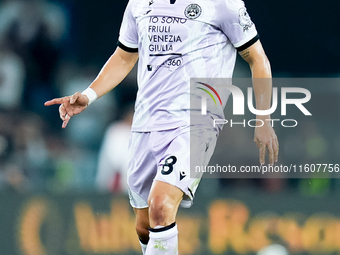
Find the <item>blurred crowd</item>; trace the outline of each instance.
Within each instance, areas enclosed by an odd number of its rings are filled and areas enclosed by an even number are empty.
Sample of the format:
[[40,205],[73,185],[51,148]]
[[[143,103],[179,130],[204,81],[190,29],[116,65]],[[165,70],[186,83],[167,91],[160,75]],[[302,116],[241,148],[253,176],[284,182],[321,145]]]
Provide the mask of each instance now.
[[[43,0],[9,0],[0,2],[0,190],[31,191],[39,192],[44,191],[62,192],[66,190],[97,190],[126,193],[126,174],[127,150],[136,86],[134,70],[132,78],[124,80],[125,84],[94,103],[82,114],[73,118],[66,129],[62,130],[57,107],[44,107],[44,102],[50,99],[82,91],[93,81],[103,63],[84,64],[71,58],[68,53],[75,49],[69,48],[74,35],[70,31],[73,21],[68,8],[63,2],[55,2]],[[306,180],[269,179],[263,180],[231,180],[223,179],[218,182],[221,189],[228,187],[250,187],[260,188],[270,192],[278,192],[284,189],[298,187],[308,193],[324,194],[331,190],[332,184],[330,180],[315,181],[314,185],[305,185]],[[291,147],[289,143],[294,144],[296,137],[287,137],[281,148],[295,157],[321,157],[333,148],[322,135],[317,126],[312,123],[307,123],[308,129],[301,128],[301,135],[306,129],[312,134],[304,148]],[[225,141],[235,146],[242,145],[242,139],[252,139],[250,134],[239,134]],[[245,150],[243,155],[235,155],[231,149],[227,155],[240,160],[252,152]],[[218,150],[216,156],[225,157],[226,150]],[[233,141],[236,136],[239,141]]]
[[64,146],[61,140],[50,136],[48,130],[50,111],[42,106],[45,99],[59,95],[60,91],[57,89],[55,77],[61,54],[62,44],[67,32],[67,17],[61,6],[42,1],[13,1],[1,1],[0,12],[0,107],[1,112],[0,131],[0,186],[21,190],[29,188],[37,188],[45,182],[51,174],[53,168],[51,161],[54,150]]
[[[102,170],[105,163],[98,163],[99,151],[105,131],[110,123],[122,119],[120,130],[107,132],[111,133],[120,132],[124,129],[130,131],[129,118],[118,113],[117,107],[126,108],[123,112],[130,117],[131,113],[131,106],[127,106],[134,96],[135,86],[130,84],[132,95],[125,96],[124,88],[118,95],[112,93],[99,100],[84,113],[72,119],[69,126],[66,130],[61,130],[61,124],[58,114],[58,107],[44,107],[44,102],[53,98],[71,94],[85,89],[93,80],[100,69],[101,64],[96,65],[82,64],[73,60],[67,52],[71,51],[68,41],[75,40],[70,33],[72,18],[66,6],[56,2],[40,0],[8,0],[0,2],[0,189],[7,189],[21,191],[40,191],[44,190],[61,191],[66,189],[91,190],[96,188],[96,179],[98,164]],[[114,187],[114,190],[120,191],[126,189]],[[124,147],[125,141],[121,141],[119,145]],[[99,179],[97,186],[104,185]],[[103,162],[107,159],[101,156]]]

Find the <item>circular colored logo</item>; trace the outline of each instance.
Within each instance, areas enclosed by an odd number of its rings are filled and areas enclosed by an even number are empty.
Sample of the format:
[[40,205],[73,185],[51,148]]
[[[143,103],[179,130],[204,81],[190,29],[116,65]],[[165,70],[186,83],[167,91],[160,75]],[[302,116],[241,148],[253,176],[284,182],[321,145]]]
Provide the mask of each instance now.
[[194,19],[198,18],[201,14],[202,12],[202,8],[197,4],[190,4],[190,5],[186,7],[185,12],[185,16],[189,19]]

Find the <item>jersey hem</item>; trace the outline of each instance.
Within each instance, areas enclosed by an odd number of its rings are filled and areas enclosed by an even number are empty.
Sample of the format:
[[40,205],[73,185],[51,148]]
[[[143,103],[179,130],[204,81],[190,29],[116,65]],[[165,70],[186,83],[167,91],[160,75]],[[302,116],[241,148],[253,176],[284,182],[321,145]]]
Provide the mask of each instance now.
[[258,33],[255,29],[255,31],[245,38],[239,42],[238,42],[234,44],[233,44],[236,49],[241,47],[258,35]]
[[134,132],[146,132],[163,131],[170,130],[182,127],[189,126],[189,123],[185,122],[181,123],[179,123],[171,125],[169,124],[164,124],[163,126],[159,126],[151,128],[150,127],[140,128],[134,128],[132,125],[131,131]]
[[261,37],[257,34],[256,36],[249,41],[243,45],[235,49],[238,51],[239,51],[239,52],[244,50],[248,48],[257,42],[260,38]]
[[138,45],[136,49],[136,45],[126,43],[125,41],[123,44],[123,41],[122,43],[120,38],[117,43],[117,46],[124,50],[125,51],[132,53],[134,53],[138,52]]

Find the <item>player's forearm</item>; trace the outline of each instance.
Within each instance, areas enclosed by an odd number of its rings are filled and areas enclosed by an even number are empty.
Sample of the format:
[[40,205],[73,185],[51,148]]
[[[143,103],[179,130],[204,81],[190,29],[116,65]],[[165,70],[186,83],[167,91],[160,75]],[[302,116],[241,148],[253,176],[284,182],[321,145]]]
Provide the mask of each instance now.
[[[252,73],[253,81],[253,85],[256,103],[256,110],[266,110],[270,109],[271,105],[272,91],[272,79],[270,63],[265,55],[259,58],[258,58],[251,63],[250,66]],[[261,120],[269,119],[271,115],[257,115],[257,119],[263,119]]]
[[124,79],[134,66],[138,58],[138,53],[130,53],[126,52],[119,48],[115,52],[109,59],[105,64],[96,78],[90,86],[97,94],[98,98],[104,95],[110,91],[114,88]]
[[[258,41],[248,48],[240,52],[240,54],[243,58],[249,65],[252,73],[253,81],[253,85],[255,97],[256,104],[255,108],[258,110],[266,110],[270,109],[271,104],[272,90],[272,79],[270,63],[263,49],[261,42]],[[257,118],[263,120],[271,118],[269,115],[257,115]]]

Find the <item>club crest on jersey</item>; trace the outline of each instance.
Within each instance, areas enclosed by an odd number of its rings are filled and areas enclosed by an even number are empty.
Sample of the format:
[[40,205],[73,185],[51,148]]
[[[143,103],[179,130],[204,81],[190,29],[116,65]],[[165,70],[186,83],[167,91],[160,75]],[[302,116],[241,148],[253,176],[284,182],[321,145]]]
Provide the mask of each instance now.
[[251,19],[246,9],[244,7],[239,10],[239,23],[243,28],[243,32],[248,31],[254,24],[251,20]]
[[201,14],[202,12],[202,8],[197,4],[190,4],[190,5],[186,7],[185,12],[185,16],[189,19],[194,19],[198,18]]

